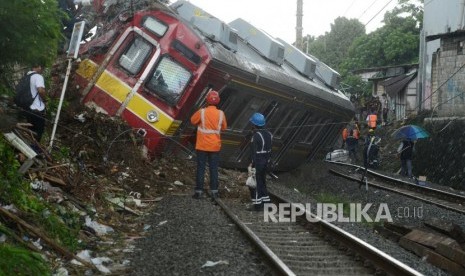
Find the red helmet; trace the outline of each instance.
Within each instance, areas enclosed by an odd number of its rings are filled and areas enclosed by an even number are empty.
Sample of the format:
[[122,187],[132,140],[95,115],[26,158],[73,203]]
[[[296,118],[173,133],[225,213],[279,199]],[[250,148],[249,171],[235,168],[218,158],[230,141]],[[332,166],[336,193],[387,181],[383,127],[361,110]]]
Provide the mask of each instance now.
[[213,90],[211,90],[211,91],[207,93],[206,98],[206,102],[211,105],[217,105],[220,101],[219,93],[217,91]]

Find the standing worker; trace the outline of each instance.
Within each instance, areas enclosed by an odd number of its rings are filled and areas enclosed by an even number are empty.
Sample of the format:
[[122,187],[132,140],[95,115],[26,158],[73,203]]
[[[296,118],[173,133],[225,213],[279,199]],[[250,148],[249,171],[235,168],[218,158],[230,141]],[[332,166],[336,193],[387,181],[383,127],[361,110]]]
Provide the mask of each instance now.
[[414,141],[413,141],[409,139],[404,139],[400,144],[397,151],[397,156],[400,157],[401,161],[401,175],[407,176],[407,177],[411,178],[413,177],[412,172],[412,159],[414,151],[414,145],[415,145]]
[[349,159],[351,160],[351,164],[352,163],[358,162],[357,152],[358,142],[358,138],[354,135],[356,135],[356,131],[355,129],[351,129],[346,140],[347,149],[349,152]]
[[210,177],[210,192],[212,198],[218,198],[218,172],[219,154],[221,147],[221,131],[227,128],[226,118],[222,110],[217,109],[216,105],[221,101],[217,91],[211,90],[206,96],[207,107],[200,109],[193,114],[191,118],[191,123],[197,126],[196,144],[197,162],[196,184],[195,191],[193,198],[198,199],[202,197],[204,182],[206,162],[208,158]]
[[40,143],[45,127],[45,102],[46,92],[45,88],[44,79],[42,75],[44,65],[38,63],[32,64],[31,70],[26,75],[31,75],[30,80],[30,92],[34,100],[33,101],[28,110],[24,110],[23,114],[25,115],[27,122],[32,125],[31,129],[35,134],[36,140]]
[[345,146],[347,137],[348,137],[349,131],[347,127],[345,127],[342,131],[342,141],[343,139],[342,143],[341,148],[342,150]]
[[250,188],[249,186],[252,202],[252,206],[251,211],[259,211],[263,210],[264,204],[271,202],[266,187],[266,176],[267,168],[271,158],[272,140],[272,135],[269,131],[264,129],[266,121],[264,116],[260,113],[254,113],[249,121],[252,123],[254,132],[251,140],[251,162],[250,166],[256,170],[256,188]]
[[379,164],[378,156],[379,152],[379,148],[378,143],[379,143],[381,139],[375,135],[375,133],[374,129],[369,129],[368,134],[369,135],[365,138],[363,154],[364,162],[364,166],[366,170],[368,167],[373,168],[377,168]]
[[373,109],[372,109],[366,119],[367,125],[369,129],[376,129],[377,125],[377,119],[378,121],[377,114]]

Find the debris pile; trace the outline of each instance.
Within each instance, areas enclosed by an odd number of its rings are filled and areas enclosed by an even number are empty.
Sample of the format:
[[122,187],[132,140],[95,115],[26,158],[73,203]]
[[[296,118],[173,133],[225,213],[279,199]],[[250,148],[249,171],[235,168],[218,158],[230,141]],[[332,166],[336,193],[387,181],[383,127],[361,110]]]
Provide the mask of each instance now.
[[[144,142],[135,129],[131,129],[122,121],[83,107],[74,107],[64,109],[60,122],[54,146],[50,153],[44,145],[40,145],[40,153],[35,157],[32,165],[24,172],[24,176],[30,187],[39,198],[56,209],[60,219],[66,222],[71,220],[79,226],[77,250],[70,250],[48,236],[47,229],[37,229],[34,222],[25,213],[15,210],[14,206],[0,206],[0,217],[13,232],[19,231],[24,233],[17,235],[28,237],[25,243],[36,252],[46,256],[57,275],[76,274],[81,274],[90,269],[104,274],[122,272],[128,267],[129,263],[125,256],[134,249],[132,243],[136,239],[142,238],[151,226],[144,224],[143,217],[154,208],[159,201],[168,194],[191,195],[195,184],[195,162],[161,154],[155,158],[148,159],[142,155],[141,147]],[[246,173],[232,170],[220,169],[220,195],[227,197],[242,197],[246,201],[248,194],[245,185]],[[25,127],[21,128],[13,127],[13,131],[29,145],[34,144],[32,137]],[[24,163],[28,158],[20,151],[16,149],[16,159]],[[2,243],[9,239],[9,235],[1,235]]]

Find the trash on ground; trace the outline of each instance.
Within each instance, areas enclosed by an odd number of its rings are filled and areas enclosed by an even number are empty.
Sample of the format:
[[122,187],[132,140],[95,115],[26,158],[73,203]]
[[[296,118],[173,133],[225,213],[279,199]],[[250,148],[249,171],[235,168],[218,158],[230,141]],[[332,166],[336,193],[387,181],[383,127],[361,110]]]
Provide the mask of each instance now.
[[86,216],[85,221],[85,225],[90,228],[94,230],[97,235],[104,235],[110,232],[113,232],[114,230],[112,227],[101,224],[95,221],[92,221],[90,217],[88,216]]
[[201,268],[208,267],[213,267],[217,265],[223,264],[225,265],[229,265],[229,262],[227,261],[222,260],[215,262],[211,261],[207,261]]

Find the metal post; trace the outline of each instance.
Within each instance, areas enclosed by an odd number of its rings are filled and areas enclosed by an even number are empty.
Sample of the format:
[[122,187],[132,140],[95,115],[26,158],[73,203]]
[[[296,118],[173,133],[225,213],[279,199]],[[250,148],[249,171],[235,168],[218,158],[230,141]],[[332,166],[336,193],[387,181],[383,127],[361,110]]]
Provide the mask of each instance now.
[[54,123],[52,133],[50,140],[49,148],[48,149],[49,153],[51,152],[55,135],[58,122],[62,106],[69,77],[71,69],[72,61],[72,60],[70,57],[68,60],[68,65],[66,74],[62,90],[59,103],[57,110],[57,112]]

